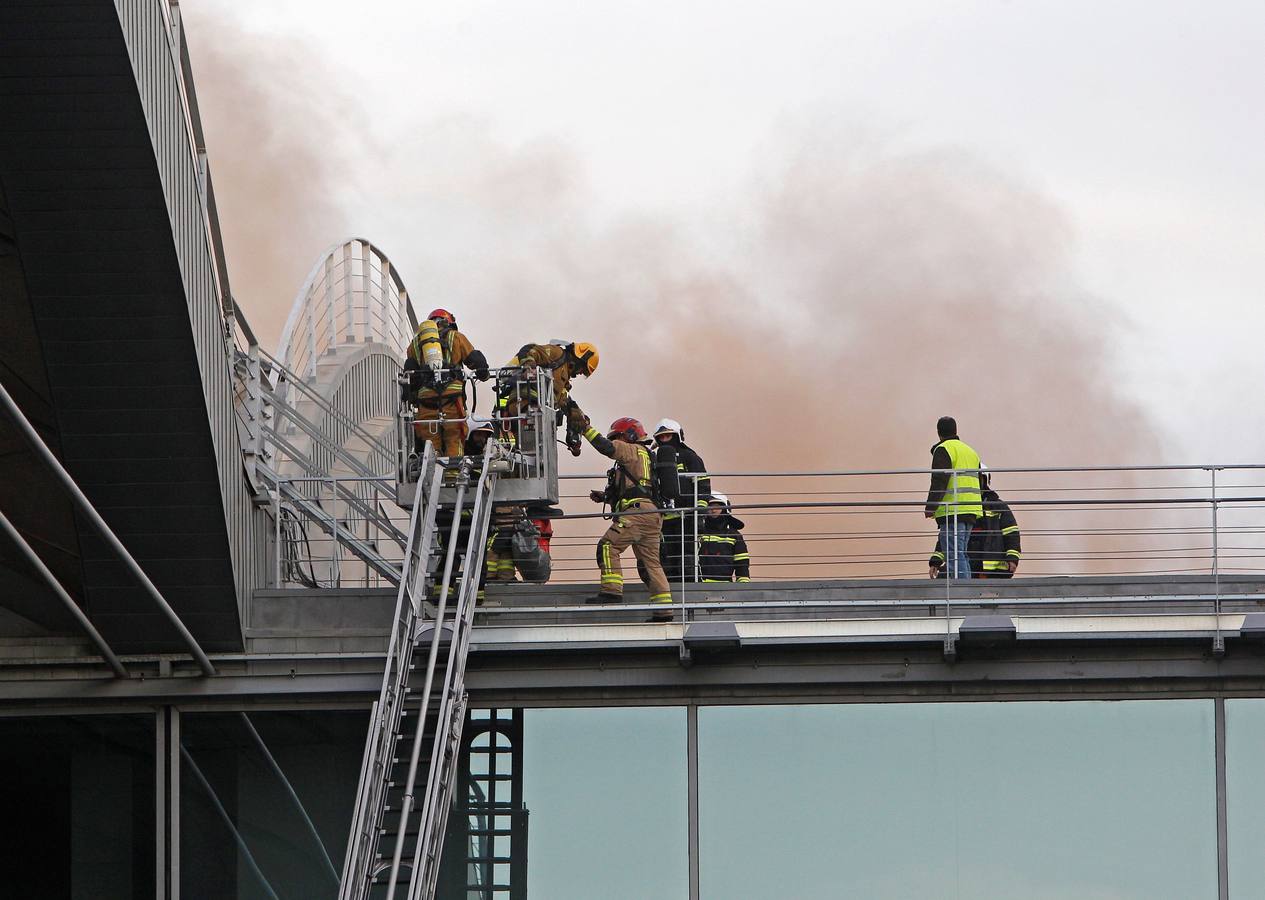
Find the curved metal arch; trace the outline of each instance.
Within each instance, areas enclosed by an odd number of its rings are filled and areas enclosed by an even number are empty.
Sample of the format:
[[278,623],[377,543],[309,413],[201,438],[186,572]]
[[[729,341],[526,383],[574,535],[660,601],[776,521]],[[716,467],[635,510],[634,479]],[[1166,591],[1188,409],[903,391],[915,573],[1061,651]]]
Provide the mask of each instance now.
[[418,321],[406,287],[396,267],[385,253],[369,240],[353,236],[330,246],[320,255],[295,297],[278,346],[278,354],[288,368],[305,378],[314,379],[318,362],[327,351],[342,344],[382,344],[393,356],[398,355],[416,331]]

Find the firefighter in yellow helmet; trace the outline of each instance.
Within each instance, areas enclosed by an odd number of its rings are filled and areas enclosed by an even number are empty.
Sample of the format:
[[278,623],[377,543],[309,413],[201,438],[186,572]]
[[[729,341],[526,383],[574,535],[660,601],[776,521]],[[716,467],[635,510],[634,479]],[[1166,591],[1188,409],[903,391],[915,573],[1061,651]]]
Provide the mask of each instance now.
[[471,369],[479,380],[487,380],[489,376],[487,359],[457,328],[455,315],[441,308],[433,310],[417,331],[406,352],[404,371],[409,374],[411,397],[415,406],[414,430],[417,446],[430,441],[439,456],[458,457],[462,455],[467,434],[464,369]]
[[525,344],[507,364],[508,368],[523,368],[523,376],[517,379],[505,379],[498,387],[498,415],[507,422],[507,427],[512,428],[515,417],[519,415],[520,402],[524,399],[535,400],[534,372],[538,368],[550,371],[553,383],[555,407],[559,416],[558,424],[567,423],[567,446],[573,455],[578,456],[580,452],[580,436],[584,430],[577,425],[583,416],[569,396],[573,377],[590,377],[598,368],[599,356],[597,349],[593,344],[585,342]]

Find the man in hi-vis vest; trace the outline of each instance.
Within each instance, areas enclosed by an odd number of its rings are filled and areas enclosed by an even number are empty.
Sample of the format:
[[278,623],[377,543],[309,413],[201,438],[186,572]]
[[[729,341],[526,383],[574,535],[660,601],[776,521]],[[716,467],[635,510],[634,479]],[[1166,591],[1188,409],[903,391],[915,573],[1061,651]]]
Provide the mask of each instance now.
[[932,477],[925,508],[925,517],[935,519],[939,529],[940,545],[945,557],[945,570],[949,578],[970,579],[972,575],[967,552],[970,535],[976,521],[983,513],[980,477],[981,461],[976,451],[958,438],[956,420],[946,415],[937,421],[938,442],[932,449]]

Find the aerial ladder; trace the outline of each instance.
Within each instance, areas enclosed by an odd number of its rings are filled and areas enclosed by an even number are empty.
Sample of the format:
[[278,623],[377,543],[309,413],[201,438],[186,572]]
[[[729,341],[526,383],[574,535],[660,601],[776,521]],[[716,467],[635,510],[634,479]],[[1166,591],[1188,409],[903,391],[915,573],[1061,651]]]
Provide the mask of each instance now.
[[403,504],[412,506],[394,618],[378,700],[373,704],[339,894],[340,900],[431,900],[435,893],[449,808],[452,804],[466,710],[465,670],[493,506],[530,502],[557,502],[556,419],[549,379],[534,374],[535,388],[513,423],[505,423],[514,439],[489,441],[482,457],[440,460],[429,443],[420,456],[414,453],[411,411],[406,402],[401,409],[400,497]]

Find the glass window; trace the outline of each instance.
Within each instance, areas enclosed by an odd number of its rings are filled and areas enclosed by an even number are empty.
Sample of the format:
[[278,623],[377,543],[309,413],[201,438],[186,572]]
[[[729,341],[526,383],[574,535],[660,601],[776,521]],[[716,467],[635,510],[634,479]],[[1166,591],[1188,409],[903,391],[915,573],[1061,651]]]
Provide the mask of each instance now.
[[688,822],[686,716],[683,708],[531,709],[524,712],[523,795],[528,814],[528,896],[553,900],[675,900],[688,897]]
[[699,711],[700,872],[702,897],[708,900],[777,897],[1015,897],[1027,900],[1191,900],[1217,897],[1213,706],[1211,701],[1138,701],[1130,702],[989,703],[711,707]]
[[1262,855],[1265,851],[1265,773],[1260,762],[1265,758],[1265,700],[1259,699],[1226,700],[1226,769],[1229,882],[1230,896],[1236,900],[1265,900],[1265,873],[1261,866]]
[[155,730],[153,715],[129,716],[67,716],[0,719],[0,808],[6,820],[5,838],[0,843],[0,897],[64,897],[80,900],[100,898],[154,898],[156,890],[155,826],[156,812]]
[[[240,713],[184,714],[181,720],[181,882],[185,897],[234,898],[304,897],[313,900],[336,897],[369,718],[367,711],[308,710],[291,712],[251,712],[248,720],[258,734],[258,741]],[[284,775],[284,782],[269,760],[269,754]]]

